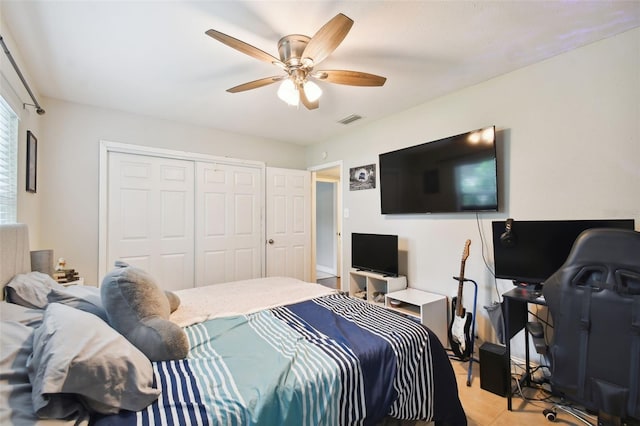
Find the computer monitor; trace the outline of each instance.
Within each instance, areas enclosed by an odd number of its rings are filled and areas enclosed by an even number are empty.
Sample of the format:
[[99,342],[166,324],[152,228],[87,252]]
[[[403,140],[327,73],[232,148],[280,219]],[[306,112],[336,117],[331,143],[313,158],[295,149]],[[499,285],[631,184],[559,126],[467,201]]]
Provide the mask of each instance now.
[[568,256],[575,240],[581,232],[587,229],[596,228],[609,228],[634,229],[635,224],[633,219],[572,220],[557,220],[523,221],[509,219],[505,221],[492,221],[495,274],[496,278],[513,280],[516,285],[532,285],[538,287],[564,263]]

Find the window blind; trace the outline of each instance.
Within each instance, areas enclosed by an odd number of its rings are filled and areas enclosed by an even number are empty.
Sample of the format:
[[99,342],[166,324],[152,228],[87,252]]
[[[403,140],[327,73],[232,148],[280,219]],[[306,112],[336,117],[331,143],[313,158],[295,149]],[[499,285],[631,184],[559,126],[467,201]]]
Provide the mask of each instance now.
[[5,223],[16,223],[17,199],[17,148],[18,120],[17,116],[2,97],[0,97],[0,224]]

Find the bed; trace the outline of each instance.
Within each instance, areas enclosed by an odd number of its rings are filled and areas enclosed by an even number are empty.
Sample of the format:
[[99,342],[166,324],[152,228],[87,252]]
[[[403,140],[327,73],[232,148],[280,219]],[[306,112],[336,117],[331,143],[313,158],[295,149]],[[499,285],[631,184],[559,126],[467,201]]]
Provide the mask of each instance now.
[[[136,396],[151,401],[146,407],[135,411],[124,408],[105,410],[110,414],[100,414],[91,409],[93,404],[99,408],[120,396],[109,393],[102,402],[96,396],[66,420],[38,419],[34,411],[55,396],[43,391],[44,385],[30,376],[25,364],[34,370],[36,354],[55,352],[62,346],[79,346],[47,342],[52,347],[39,347],[49,318],[59,313],[62,322],[51,323],[71,334],[59,338],[66,343],[85,330],[109,328],[100,317],[60,303],[50,303],[41,310],[0,302],[2,346],[0,365],[0,424],[39,425],[88,424],[99,426],[116,425],[253,425],[377,425],[393,419],[432,421],[437,425],[466,425],[466,418],[458,396],[456,380],[446,352],[433,333],[418,323],[398,314],[318,285],[287,278],[265,278],[179,291],[180,307],[172,313],[171,320],[182,327],[188,338],[189,352],[186,359],[151,362],[152,376],[128,377],[138,370],[128,356],[118,358],[130,363],[121,369],[127,372],[126,380],[135,380]],[[0,226],[0,284],[4,284],[14,276],[29,271],[25,226]],[[94,380],[91,385],[98,388],[95,395],[108,391]],[[84,320],[74,319],[76,315],[90,315]],[[104,350],[95,356],[103,356],[111,350]]]

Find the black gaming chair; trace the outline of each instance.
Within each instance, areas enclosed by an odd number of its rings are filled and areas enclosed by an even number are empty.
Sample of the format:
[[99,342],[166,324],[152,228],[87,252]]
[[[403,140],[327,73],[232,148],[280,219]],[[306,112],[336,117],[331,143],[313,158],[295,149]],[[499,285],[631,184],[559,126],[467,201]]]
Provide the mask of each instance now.
[[[621,419],[636,423],[640,416],[640,232],[615,229],[592,229],[583,232],[576,240],[565,264],[544,283],[543,292],[554,324],[553,337],[549,347],[549,355],[551,366],[551,384],[553,392],[583,406],[589,411],[598,413],[598,425],[621,425]],[[545,414],[549,420],[555,419],[555,411],[547,410]]]

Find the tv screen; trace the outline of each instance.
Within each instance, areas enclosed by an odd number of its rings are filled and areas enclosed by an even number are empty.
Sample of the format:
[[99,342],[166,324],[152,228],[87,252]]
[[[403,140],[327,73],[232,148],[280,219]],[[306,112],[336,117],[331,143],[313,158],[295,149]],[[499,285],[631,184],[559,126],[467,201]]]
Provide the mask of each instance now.
[[513,280],[515,284],[531,284],[538,285],[542,283],[563,265],[569,254],[575,240],[583,230],[594,228],[609,228],[634,229],[634,219],[614,219],[610,220],[586,220],[512,221],[510,241],[506,241],[503,236],[506,231],[506,221],[492,221],[495,274],[496,278],[508,279]]
[[390,276],[398,276],[398,235],[392,235],[372,234],[360,233],[352,233],[352,268],[360,270],[368,271]]
[[439,140],[385,153],[379,155],[381,214],[434,213],[466,212],[481,211],[498,211],[497,167],[495,141],[495,125]]

